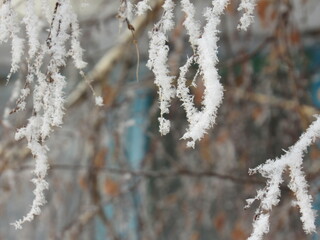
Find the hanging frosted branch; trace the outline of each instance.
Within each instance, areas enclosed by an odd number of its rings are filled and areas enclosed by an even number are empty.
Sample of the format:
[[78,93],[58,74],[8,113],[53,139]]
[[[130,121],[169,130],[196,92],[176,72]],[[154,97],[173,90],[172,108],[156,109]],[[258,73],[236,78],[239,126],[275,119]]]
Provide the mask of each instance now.
[[244,13],[240,19],[240,22],[238,26],[238,29],[240,29],[244,31],[246,31],[251,23],[252,23],[254,18],[253,13],[254,13],[255,5],[256,0],[241,0],[241,2],[239,6],[238,11],[244,11]]
[[76,14],[73,12],[71,12],[69,17],[70,17],[71,38],[71,48],[68,54],[73,58],[76,68],[80,70],[86,67],[87,63],[83,61],[83,50],[80,45],[80,32],[79,25],[78,23]]
[[[182,9],[186,14],[186,18],[184,24],[190,37],[190,42],[194,50],[194,57],[190,58],[185,66],[180,69],[181,71],[178,81],[178,90],[177,95],[183,101],[183,105],[187,113],[187,117],[190,125],[187,131],[182,138],[190,141],[186,144],[190,147],[194,147],[195,141],[200,140],[209,128],[214,124],[217,110],[222,101],[223,95],[223,88],[219,81],[219,77],[218,72],[215,66],[218,62],[217,51],[218,32],[217,27],[220,22],[220,18],[229,0],[212,1],[213,7],[208,9],[205,14],[207,22],[201,36],[200,23],[194,19],[195,13],[194,5],[189,0],[181,0]],[[172,84],[173,77],[169,75],[167,63],[169,47],[166,44],[167,38],[165,33],[173,27],[172,15],[173,1],[165,1],[164,6],[165,11],[159,22],[155,25],[154,29],[150,34],[150,39],[149,60],[147,65],[154,73],[156,78],[155,82],[159,89],[160,107],[160,132],[164,134],[168,133],[170,129],[170,122],[162,116],[169,111],[170,102],[174,92]],[[203,79],[206,89],[204,93],[204,99],[202,103],[202,111],[197,111],[194,105],[192,96],[189,96],[189,90],[187,89],[185,75],[192,61],[194,61],[199,64],[200,71],[203,75]]]
[[166,33],[172,29],[174,25],[173,14],[174,4],[172,0],[166,0],[163,6],[164,13],[160,21],[156,24],[151,32],[149,32],[150,39],[149,48],[149,59],[147,65],[153,72],[155,75],[155,83],[158,87],[158,91],[160,104],[160,115],[159,119],[160,125],[159,130],[162,135],[166,135],[170,130],[170,121],[163,116],[169,112],[169,108],[171,99],[175,96],[175,90],[172,84],[174,77],[170,76],[167,62],[168,60],[169,47],[166,43],[168,39]]
[[141,16],[139,15],[143,15],[146,11],[151,10],[151,8],[149,4],[150,0],[142,0],[138,2],[135,7],[136,9],[136,15]]
[[248,207],[256,200],[260,200],[260,205],[256,212],[256,216],[253,225],[253,232],[249,239],[252,240],[260,240],[269,230],[269,220],[271,209],[279,203],[281,194],[280,185],[283,181],[282,175],[287,168],[290,172],[290,182],[288,186],[294,193],[296,198],[295,204],[300,208],[301,220],[303,224],[303,228],[306,233],[311,233],[315,231],[315,213],[312,209],[312,199],[308,192],[308,185],[302,168],[303,158],[307,149],[316,139],[320,137],[320,118],[318,115],[317,118],[300,138],[283,156],[274,160],[267,160],[267,162],[249,171],[250,174],[260,173],[263,177],[267,178],[266,188],[258,191],[256,197],[252,199],[247,199]]
[[131,22],[132,19],[134,15],[140,16],[142,15],[149,10],[153,10],[152,9],[150,5],[150,0],[142,0],[135,4],[134,4],[129,0],[120,0],[120,5],[118,11],[118,18],[122,20],[123,22],[127,21]]
[[21,89],[21,79],[18,79],[14,84],[9,101],[7,102],[6,107],[5,107],[3,112],[2,121],[4,125],[5,126],[9,128],[9,127],[13,127],[12,126],[9,120],[9,116],[13,110],[9,107],[9,104],[16,102],[17,102],[17,109],[20,108],[24,108],[25,106],[25,104],[19,104],[18,100]]
[[131,22],[132,19],[134,15],[134,6],[131,2],[130,0],[120,0],[120,5],[118,9],[118,13],[117,17],[121,20],[123,20],[119,23],[121,24],[122,27],[122,23],[127,21]]
[[[205,13],[206,23],[202,31],[201,26],[199,21],[195,20],[195,6],[188,0],[181,0],[182,11],[187,15],[183,24],[186,29],[189,36],[189,41],[194,52],[194,54],[180,70],[180,75],[178,79],[177,91],[177,95],[183,103],[189,124],[187,131],[182,138],[188,140],[187,147],[194,147],[196,141],[200,140],[209,129],[214,125],[218,109],[223,99],[223,87],[220,82],[220,77],[217,70],[218,56],[217,57],[218,49],[217,43],[219,39],[218,32],[218,26],[221,20],[220,19],[229,1],[227,0],[218,0],[212,1],[212,7],[206,9]],[[174,77],[170,76],[167,62],[168,58],[169,47],[166,44],[167,38],[166,33],[173,28],[173,1],[165,1],[163,6],[165,10],[163,16],[155,26],[153,31],[149,33],[150,37],[149,60],[147,66],[155,73],[155,82],[158,88],[160,103],[160,130],[161,134],[167,134],[170,130],[170,121],[164,118],[164,114],[168,113],[171,99],[174,93],[174,88],[172,84]],[[201,111],[197,110],[193,102],[193,97],[190,92],[186,83],[186,74],[193,61],[199,65],[199,71],[196,73],[202,76],[205,88]],[[247,27],[251,22],[245,20],[251,18],[254,5],[243,1],[239,8],[247,10],[243,20]]]
[[41,8],[42,12],[48,23],[52,22],[51,21],[52,15],[51,9],[47,6],[50,6],[50,0],[41,0]]
[[195,48],[196,47],[198,43],[197,42],[200,37],[201,33],[200,26],[200,22],[195,20],[195,8],[193,4],[188,0],[181,0],[181,4],[183,12],[185,12],[186,16],[185,20],[184,20],[183,24],[185,27],[189,36],[189,40],[193,48]]
[[6,42],[11,39],[12,48],[11,49],[12,60],[11,61],[11,69],[9,74],[7,77],[7,81],[9,81],[12,74],[18,71],[21,60],[23,53],[24,48],[23,43],[24,43],[23,39],[18,36],[19,31],[20,31],[19,27],[14,10],[12,8],[11,4],[11,0],[5,0],[2,5],[0,9],[0,44]]
[[29,52],[28,50],[29,57],[30,59],[34,58],[34,57],[40,46],[40,43],[38,39],[39,37],[39,33],[41,29],[41,22],[35,11],[35,4],[34,0],[27,0],[26,3],[26,14],[23,19],[23,22],[26,26],[26,31],[28,40]]
[[[42,206],[46,203],[44,195],[44,190],[48,189],[48,184],[45,179],[49,167],[47,159],[48,148],[45,143],[53,130],[62,124],[64,112],[64,101],[63,90],[66,84],[66,79],[60,72],[61,68],[66,65],[66,58],[70,55],[73,59],[76,67],[80,70],[87,65],[82,59],[82,50],[80,46],[79,39],[80,34],[77,19],[69,0],[57,0],[53,15],[50,23],[51,27],[46,42],[40,46],[38,43],[38,33],[37,26],[32,26],[37,24],[37,18],[30,13],[25,16],[24,20],[29,44],[28,73],[26,83],[30,84],[34,82],[33,101],[33,116],[29,118],[27,126],[18,130],[15,137],[17,140],[25,138],[28,142],[28,146],[35,160],[35,164],[34,177],[32,181],[35,185],[34,193],[35,197],[32,204],[31,209],[24,217],[12,224],[17,228],[21,228],[23,223],[33,220],[35,216],[40,214]],[[34,4],[32,0],[28,0],[27,7],[32,13]],[[47,66],[43,66],[43,60],[47,56],[51,57]],[[66,47],[69,39],[71,47],[69,52]],[[24,100],[26,94],[22,92],[20,98]],[[42,68],[46,68],[46,72],[42,73]]]
[[177,83],[177,97],[183,102],[182,105],[184,108],[186,112],[186,116],[188,121],[190,122],[192,118],[192,116],[198,111],[195,107],[193,102],[194,98],[190,93],[189,89],[187,86],[186,81],[187,83],[186,75],[188,71],[188,70],[194,61],[194,57],[190,57],[184,66],[180,67],[180,74]]
[[[228,0],[220,0],[218,1],[212,1],[213,7],[206,10],[205,15],[207,22],[205,26],[201,37],[197,39],[198,32],[198,24],[193,19],[193,10],[194,8],[189,1],[184,1],[184,8],[189,16],[185,19],[189,24],[188,31],[190,34],[190,42],[197,46],[197,51],[196,53],[198,57],[196,59],[203,77],[205,89],[204,94],[204,98],[202,102],[202,110],[186,114],[190,116],[189,120],[188,118],[189,124],[187,131],[182,138],[189,140],[186,146],[194,147],[196,141],[201,139],[209,128],[210,128],[214,125],[218,107],[220,106],[223,98],[223,87],[219,81],[220,77],[216,66],[218,62],[218,55],[217,57],[218,48],[217,43],[219,39],[218,34],[218,30],[217,28],[220,22],[220,17],[223,13],[225,8],[228,4]],[[190,110],[194,111],[194,107],[189,107],[185,110]]]
[[48,149],[43,143],[41,139],[41,130],[42,120],[40,116],[35,115],[29,119],[28,125],[24,128],[18,130],[15,137],[17,141],[18,139],[26,138],[28,142],[28,147],[35,159],[36,163],[34,172],[35,177],[31,180],[35,185],[35,189],[33,192],[35,196],[34,200],[33,200],[31,209],[23,218],[18,220],[12,224],[16,229],[22,229],[22,224],[28,221],[32,221],[37,214],[38,216],[41,212],[41,208],[46,202],[44,195],[44,190],[48,189],[48,184],[45,178],[47,174],[48,167],[47,154]]
[[34,0],[26,0],[26,7],[27,11],[22,21],[25,25],[28,42],[28,56],[26,57],[28,66],[28,71],[26,81],[24,87],[20,91],[20,95],[16,102],[16,107],[9,113],[11,114],[20,111],[25,110],[27,97],[30,95],[31,91],[30,86],[34,79],[33,73],[34,65],[33,60],[40,47],[40,43],[38,39],[39,38],[39,34],[41,27],[41,22],[35,12]]

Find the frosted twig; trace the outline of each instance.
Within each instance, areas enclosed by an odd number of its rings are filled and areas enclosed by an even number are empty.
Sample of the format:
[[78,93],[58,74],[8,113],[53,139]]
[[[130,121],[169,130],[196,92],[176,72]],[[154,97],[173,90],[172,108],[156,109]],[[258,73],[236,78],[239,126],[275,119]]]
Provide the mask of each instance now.
[[[256,200],[260,200],[260,205],[256,212],[257,217],[255,219],[253,225],[253,232],[251,235],[250,240],[258,240],[262,239],[262,236],[269,231],[269,224],[268,219],[272,208],[278,204],[280,200],[280,185],[283,181],[282,176],[285,169],[289,169],[291,179],[288,186],[294,193],[296,197],[296,205],[299,206],[301,215],[301,220],[303,224],[303,228],[306,233],[310,233],[315,231],[315,214],[312,208],[312,199],[307,190],[308,186],[304,173],[302,170],[303,157],[307,149],[320,135],[320,118],[318,115],[316,119],[300,137],[298,141],[286,151],[284,155],[274,160],[267,160],[265,164],[260,165],[254,169],[250,169],[249,173],[252,174],[259,173],[268,180],[264,189],[258,191],[255,198],[247,200],[247,208]],[[261,220],[263,217],[264,221]],[[265,226],[266,223],[268,227]]]
[[150,0],[143,0],[139,1],[136,5],[136,15],[141,16],[139,15],[143,15],[146,11],[151,10],[151,8],[149,4]]
[[169,50],[169,46],[166,44],[167,40],[166,33],[172,29],[174,25],[173,18],[173,14],[174,4],[172,0],[166,0],[163,6],[164,10],[164,14],[158,23],[156,24],[151,32],[149,32],[150,39],[149,54],[149,59],[147,65],[155,74],[155,83],[158,87],[158,91],[160,103],[160,114],[159,121],[160,123],[159,130],[162,135],[166,135],[170,130],[170,121],[164,117],[164,113],[165,114],[169,113],[169,109],[171,98],[173,98],[175,94],[175,90],[172,84],[174,77],[170,76],[167,62]]
[[190,36],[189,40],[193,48],[197,46],[198,42],[197,42],[201,34],[200,26],[200,22],[195,20],[195,8],[193,4],[188,0],[181,0],[181,2],[182,10],[185,12],[186,16],[185,20],[183,23],[187,31],[189,36]]
[[[46,41],[40,46],[38,40],[38,34],[36,17],[27,14],[24,19],[29,46],[27,86],[24,91],[21,91],[21,103],[24,103],[26,97],[30,91],[29,84],[35,84],[33,95],[33,115],[29,118],[27,126],[18,129],[15,138],[18,140],[24,138],[27,140],[29,148],[35,160],[35,164],[34,177],[32,181],[35,185],[34,193],[35,197],[32,204],[31,210],[21,219],[12,224],[17,228],[21,228],[23,223],[33,220],[35,216],[40,214],[42,206],[46,203],[44,195],[44,190],[48,189],[48,184],[45,179],[49,166],[47,160],[47,155],[48,149],[45,142],[56,127],[60,126],[63,122],[64,108],[64,95],[63,90],[66,83],[66,79],[60,72],[61,68],[66,65],[66,59],[69,55],[73,58],[76,68],[81,69],[87,64],[82,60],[82,51],[79,41],[79,31],[77,19],[71,5],[70,0],[58,0],[55,7],[51,22],[50,32]],[[28,0],[27,6],[32,13],[34,4],[33,0]],[[47,66],[43,66],[43,59],[48,55],[50,59]],[[68,39],[71,46],[68,52],[66,48]],[[46,72],[42,73],[42,68],[46,68]],[[100,98],[98,103],[101,104]],[[37,79],[34,82],[33,78]],[[69,30],[71,26],[71,33]]]
[[217,34],[218,32],[217,28],[220,21],[220,17],[228,3],[228,0],[221,0],[217,1],[212,1],[213,7],[208,9],[205,14],[207,21],[201,38],[197,39],[198,52],[198,57],[197,61],[199,65],[203,78],[205,89],[204,94],[204,98],[202,102],[202,111],[194,113],[189,121],[190,124],[186,132],[182,138],[189,140],[186,146],[194,147],[195,141],[200,140],[209,128],[214,124],[218,108],[222,101],[223,95],[223,88],[219,81],[220,77],[216,66],[218,62],[217,51],[218,53],[218,48],[217,43],[219,38]]
[[10,79],[12,74],[18,71],[21,60],[23,53],[24,48],[23,43],[24,43],[23,39],[18,36],[19,31],[20,31],[18,23],[16,18],[16,14],[11,5],[11,0],[8,0],[3,2],[2,6],[0,8],[0,44],[4,42],[9,42],[7,41],[11,39],[11,46],[12,44],[11,53],[12,57],[11,64],[11,68],[9,73],[7,77],[7,84]]
[[252,23],[254,18],[253,13],[255,8],[255,4],[256,0],[241,0],[241,2],[239,6],[238,11],[245,11],[240,19],[240,22],[238,26],[238,30],[239,29],[246,31],[251,23]]

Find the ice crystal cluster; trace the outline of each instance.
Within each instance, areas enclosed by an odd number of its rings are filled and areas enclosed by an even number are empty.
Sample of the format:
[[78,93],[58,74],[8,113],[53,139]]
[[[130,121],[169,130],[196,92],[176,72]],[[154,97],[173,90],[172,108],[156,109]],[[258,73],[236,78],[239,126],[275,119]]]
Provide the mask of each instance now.
[[[13,74],[17,72],[22,61],[27,63],[28,73],[24,84],[13,96],[16,100],[16,106],[13,110],[5,109],[5,116],[25,109],[28,96],[33,97],[33,112],[25,127],[18,129],[15,136],[17,140],[26,138],[28,146],[35,160],[34,177],[32,181],[35,185],[35,196],[30,210],[24,217],[13,224],[17,229],[27,221],[32,221],[36,215],[40,214],[41,208],[45,203],[44,191],[49,187],[45,179],[49,167],[47,159],[48,148],[45,143],[55,127],[61,126],[64,113],[64,97],[63,90],[67,79],[61,74],[61,70],[66,64],[66,59],[72,57],[75,66],[83,76],[82,69],[87,65],[82,59],[83,51],[79,42],[80,35],[79,26],[76,15],[69,0],[57,0],[52,9],[49,0],[41,0],[41,10],[49,26],[47,38],[44,42],[40,42],[39,37],[40,31],[45,25],[38,16],[35,9],[35,0],[25,0],[25,14],[21,22],[17,16],[10,0],[3,0],[0,10],[0,43],[11,41],[12,47],[12,56],[11,69],[8,75],[8,82]],[[159,96],[160,110],[159,124],[161,134],[166,135],[170,130],[170,122],[166,116],[169,112],[171,100],[176,97],[181,100],[189,125],[182,139],[187,140],[188,147],[193,147],[215,123],[217,112],[223,98],[223,87],[220,82],[220,77],[217,71],[219,30],[220,19],[228,4],[229,0],[213,0],[207,8],[203,10],[205,21],[204,25],[196,17],[196,8],[190,0],[164,0],[162,16],[149,33],[149,59],[147,65],[154,73]],[[303,227],[306,233],[315,231],[315,215],[312,209],[312,201],[307,191],[308,186],[302,168],[303,156],[307,148],[320,134],[320,117],[317,118],[295,144],[282,156],[274,160],[269,160],[264,164],[250,170],[250,174],[259,173],[267,179],[266,187],[258,191],[255,198],[247,200],[249,206],[256,200],[260,201],[260,205],[256,212],[252,234],[249,240],[260,240],[269,230],[269,219],[272,208],[278,204],[281,193],[280,188],[285,170],[289,170],[291,180],[288,187],[293,191],[296,197],[296,205],[300,208]],[[179,76],[173,76],[170,71],[168,59],[170,49],[168,44],[170,31],[175,27],[174,15],[178,4],[185,15],[183,24],[189,37],[189,41],[193,53],[180,68]],[[135,15],[139,16],[152,9],[150,0],[142,0],[134,4],[127,0],[120,0],[118,17],[134,30],[130,22]],[[205,88],[200,111],[196,107],[187,82],[187,74],[193,64],[200,66],[194,78],[201,77]],[[246,30],[253,20],[253,15],[255,0],[241,0],[238,10],[244,12],[237,27],[242,30]],[[100,97],[95,96],[96,105],[102,105],[104,100]],[[19,37],[23,27],[27,38]]]

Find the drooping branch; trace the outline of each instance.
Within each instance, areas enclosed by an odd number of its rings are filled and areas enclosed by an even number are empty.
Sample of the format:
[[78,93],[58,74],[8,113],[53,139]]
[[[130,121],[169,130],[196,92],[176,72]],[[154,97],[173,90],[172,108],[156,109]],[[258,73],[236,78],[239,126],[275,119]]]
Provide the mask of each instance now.
[[[46,141],[55,127],[61,126],[64,113],[64,99],[63,92],[66,82],[65,78],[60,72],[61,68],[65,66],[67,57],[72,56],[78,69],[82,69],[86,64],[82,61],[82,50],[79,43],[79,33],[77,19],[69,0],[58,0],[56,3],[47,40],[40,46],[34,44],[35,39],[37,39],[37,31],[32,31],[31,24],[35,24],[35,19],[29,16],[25,18],[25,21],[30,45],[28,62],[29,70],[28,74],[30,79],[36,78],[33,95],[33,113],[25,127],[18,129],[15,137],[17,141],[24,138],[28,141],[28,147],[34,157],[35,161],[34,177],[32,181],[36,186],[34,191],[35,197],[32,204],[31,209],[24,217],[12,224],[17,228],[21,228],[23,223],[33,220],[35,216],[40,214],[42,206],[46,203],[44,195],[44,190],[48,188],[48,184],[45,179],[49,167],[47,157],[48,148],[46,145]],[[71,49],[69,53],[66,49],[66,43],[71,37]],[[50,57],[48,65],[44,66],[43,61],[46,55]],[[31,9],[34,2],[29,0],[28,4]],[[31,84],[34,80],[27,80],[27,84]],[[69,29],[72,25],[71,35]],[[43,73],[42,68],[47,70]],[[25,97],[23,94],[22,98],[24,101]]]
[[159,22],[155,25],[153,29],[149,34],[150,38],[149,53],[149,59],[147,65],[153,72],[155,75],[155,83],[158,87],[158,92],[160,105],[159,130],[162,135],[166,135],[170,130],[170,121],[164,117],[164,114],[168,114],[171,100],[175,95],[175,90],[173,86],[173,81],[174,77],[170,75],[170,71],[167,64],[168,59],[169,47],[166,43],[168,40],[167,36],[167,32],[173,29],[174,23],[173,16],[174,7],[175,5],[172,0],[166,0],[163,5],[164,13],[161,18]]

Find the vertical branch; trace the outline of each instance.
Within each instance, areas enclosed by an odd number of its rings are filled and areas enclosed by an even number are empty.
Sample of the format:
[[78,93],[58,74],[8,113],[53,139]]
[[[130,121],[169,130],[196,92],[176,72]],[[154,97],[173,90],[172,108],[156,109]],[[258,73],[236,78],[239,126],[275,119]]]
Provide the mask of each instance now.
[[175,90],[172,84],[174,77],[170,76],[167,61],[168,59],[169,47],[166,43],[167,39],[166,33],[172,29],[174,25],[173,16],[174,4],[172,0],[166,0],[164,4],[163,3],[164,13],[159,22],[155,25],[153,29],[149,34],[150,38],[149,53],[149,59],[147,65],[155,74],[155,83],[158,87],[158,91],[160,103],[160,114],[159,121],[160,123],[159,130],[162,135],[166,135],[170,130],[170,121],[163,116],[169,113],[169,108],[171,99],[175,96]]
[[[69,0],[57,0],[50,25],[50,30],[47,39],[37,52],[37,47],[33,48],[33,43],[36,38],[31,25],[35,22],[33,17],[25,18],[25,22],[29,36],[30,47],[28,64],[29,69],[27,82],[32,82],[33,76],[37,77],[33,96],[33,116],[29,118],[27,126],[19,129],[15,135],[16,140],[24,138],[28,141],[28,147],[33,155],[35,160],[34,178],[31,180],[35,185],[35,198],[32,203],[31,210],[21,219],[12,224],[17,228],[22,228],[21,225],[27,221],[32,221],[36,215],[40,214],[41,208],[46,202],[44,195],[44,190],[48,189],[48,184],[45,179],[49,167],[47,157],[48,148],[45,143],[47,139],[56,127],[61,125],[63,121],[64,109],[64,101],[63,90],[66,83],[65,78],[60,72],[61,68],[65,66],[68,53],[65,46],[67,41],[70,37],[69,29],[72,25],[72,51],[70,55],[75,59],[78,70],[86,65],[80,58],[82,57],[80,44],[78,44],[79,36],[76,16],[72,8]],[[41,70],[43,63],[43,59],[47,54],[50,58],[45,75]],[[28,4],[34,3],[30,0]],[[23,95],[21,99],[26,99]]]

